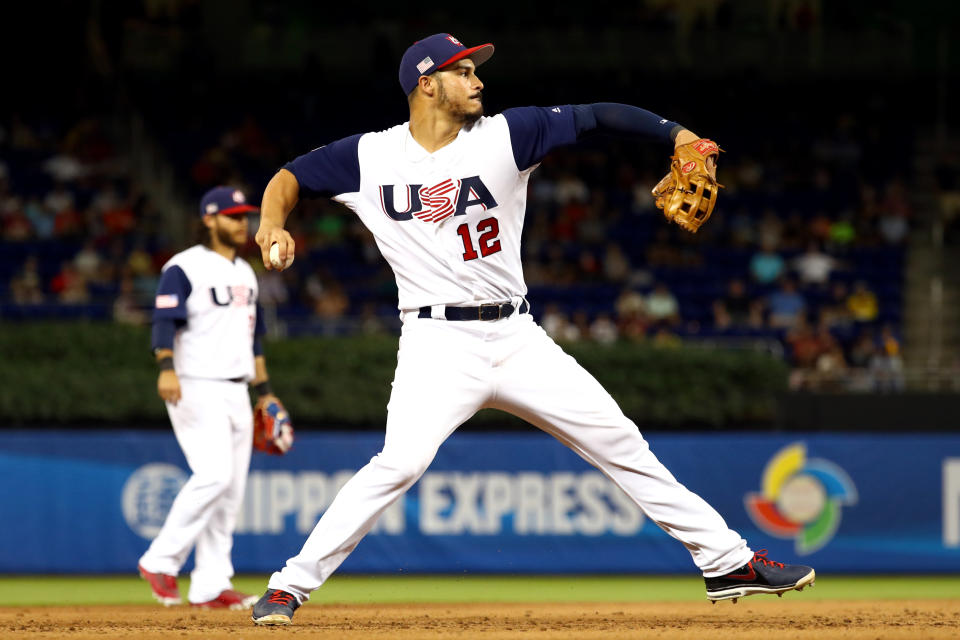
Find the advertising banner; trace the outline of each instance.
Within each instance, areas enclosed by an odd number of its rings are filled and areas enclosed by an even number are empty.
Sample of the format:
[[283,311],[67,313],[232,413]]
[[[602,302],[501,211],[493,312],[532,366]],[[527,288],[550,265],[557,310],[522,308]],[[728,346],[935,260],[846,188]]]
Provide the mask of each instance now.
[[[774,559],[810,564],[822,572],[960,572],[960,435],[900,435],[651,433],[647,437],[653,451],[681,482],[708,501],[756,550],[767,548]],[[343,572],[630,573],[688,573],[697,571],[685,547],[667,535],[603,475],[551,437],[532,430],[528,433],[464,433],[451,436],[419,482],[386,512],[341,568]],[[190,472],[171,432],[30,432],[0,432],[0,475],[4,524],[0,529],[0,572],[89,573],[135,571],[137,560],[159,529],[174,497]],[[294,449],[285,457],[254,455],[233,552],[237,572],[272,572],[298,550],[340,487],[381,449],[382,433],[299,433]]]

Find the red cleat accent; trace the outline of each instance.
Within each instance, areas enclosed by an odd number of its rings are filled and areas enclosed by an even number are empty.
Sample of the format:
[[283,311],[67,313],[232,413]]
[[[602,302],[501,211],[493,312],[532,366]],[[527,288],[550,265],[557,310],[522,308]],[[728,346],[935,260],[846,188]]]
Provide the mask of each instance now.
[[249,609],[258,600],[258,596],[245,594],[234,590],[224,590],[214,599],[210,601],[202,603],[191,603],[192,607],[212,609],[219,609],[242,610]]
[[151,588],[153,597],[164,606],[179,605],[181,602],[176,576],[149,572],[138,564],[138,569],[141,576],[147,581]]

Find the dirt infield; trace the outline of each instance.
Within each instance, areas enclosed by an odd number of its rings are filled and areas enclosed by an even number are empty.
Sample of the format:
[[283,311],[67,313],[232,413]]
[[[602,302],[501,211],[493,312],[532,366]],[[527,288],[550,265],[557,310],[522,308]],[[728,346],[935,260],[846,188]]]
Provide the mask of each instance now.
[[646,638],[667,639],[694,638],[727,639],[815,639],[960,638],[960,601],[806,601],[788,596],[781,600],[759,598],[732,603],[669,603],[402,605],[376,606],[308,604],[297,612],[293,627],[258,628],[251,624],[248,612],[190,610],[186,607],[120,606],[0,608],[0,634],[4,637],[31,638],[88,638],[135,637],[142,640],[157,638],[244,638],[386,638],[409,639],[458,638],[508,639],[595,639]]

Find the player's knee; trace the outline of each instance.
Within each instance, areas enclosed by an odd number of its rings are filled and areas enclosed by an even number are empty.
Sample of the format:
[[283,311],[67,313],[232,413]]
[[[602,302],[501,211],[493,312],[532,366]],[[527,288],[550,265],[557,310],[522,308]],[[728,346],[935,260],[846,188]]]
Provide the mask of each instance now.
[[232,487],[232,477],[230,473],[208,472],[210,473],[198,474],[196,477],[197,490],[213,498],[219,498],[229,493]]
[[432,458],[391,456],[390,454],[385,452],[380,454],[377,458],[378,465],[391,472],[395,480],[398,485],[411,485],[419,479],[428,467]]

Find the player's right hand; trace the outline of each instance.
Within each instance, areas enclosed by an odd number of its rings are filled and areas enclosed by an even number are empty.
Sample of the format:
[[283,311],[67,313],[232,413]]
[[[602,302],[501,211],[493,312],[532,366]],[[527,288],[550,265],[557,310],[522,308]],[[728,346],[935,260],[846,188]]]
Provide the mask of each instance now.
[[157,383],[158,395],[166,402],[176,405],[181,397],[181,390],[178,377],[174,370],[162,370],[159,375]]
[[293,256],[295,252],[295,243],[293,238],[290,233],[280,226],[265,226],[262,222],[255,236],[255,240],[259,246],[261,250],[263,264],[268,271],[274,269],[271,263],[269,254],[271,246],[275,243],[279,245],[279,258],[281,266],[286,263],[287,256]]

